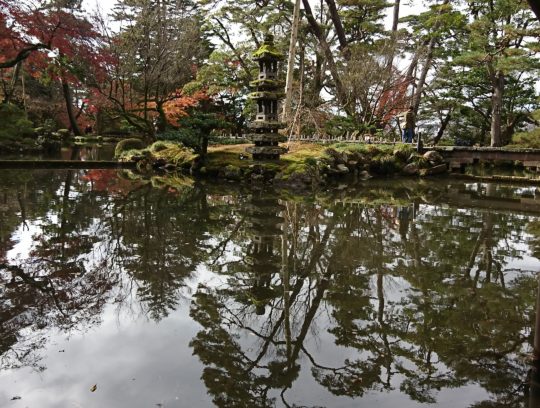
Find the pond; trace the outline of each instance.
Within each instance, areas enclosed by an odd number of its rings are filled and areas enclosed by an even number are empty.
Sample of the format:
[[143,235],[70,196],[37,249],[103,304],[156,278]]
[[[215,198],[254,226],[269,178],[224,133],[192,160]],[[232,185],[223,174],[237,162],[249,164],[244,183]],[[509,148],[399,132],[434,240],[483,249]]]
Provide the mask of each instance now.
[[306,196],[268,189],[250,189],[233,184],[193,184],[179,177],[142,179],[126,171],[106,170],[38,171],[0,170],[0,407],[329,407],[531,407],[537,404],[527,385],[533,341],[540,252],[540,193],[536,188],[450,181],[382,180]]

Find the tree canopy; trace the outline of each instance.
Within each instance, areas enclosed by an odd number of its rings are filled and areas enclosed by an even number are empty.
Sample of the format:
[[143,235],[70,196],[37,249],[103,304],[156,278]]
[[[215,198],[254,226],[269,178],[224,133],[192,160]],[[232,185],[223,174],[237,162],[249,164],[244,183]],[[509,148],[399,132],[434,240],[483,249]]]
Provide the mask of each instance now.
[[11,2],[0,0],[0,64],[1,94],[3,102],[27,107],[28,118],[37,126],[47,117],[78,134],[82,125],[115,119],[118,131],[138,133],[150,140],[175,131],[182,126],[179,120],[193,106],[192,112],[217,114],[226,132],[242,133],[253,111],[246,97],[257,70],[251,53],[259,47],[266,32],[275,34],[277,49],[286,56],[291,36],[298,42],[292,61],[286,103],[291,131],[308,134],[324,132],[328,122],[339,123],[338,131],[368,133],[391,139],[400,131],[397,116],[410,105],[417,111],[419,129],[434,142],[490,144],[496,146],[512,143],[514,133],[527,131],[536,126],[535,111],[539,109],[537,78],[540,65],[537,40],[540,30],[534,2],[503,0],[460,1],[431,0],[404,13],[399,0],[393,3],[380,0],[326,0],[317,4],[303,0],[298,24],[293,18],[294,2],[281,0],[259,2],[212,0],[118,0],[109,15],[83,9],[79,1],[53,0]]

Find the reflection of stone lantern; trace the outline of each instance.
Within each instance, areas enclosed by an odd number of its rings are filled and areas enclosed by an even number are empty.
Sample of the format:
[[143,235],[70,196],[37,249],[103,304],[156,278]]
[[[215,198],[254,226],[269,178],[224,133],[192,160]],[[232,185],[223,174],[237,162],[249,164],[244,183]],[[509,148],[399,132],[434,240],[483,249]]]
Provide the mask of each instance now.
[[277,244],[278,240],[282,233],[281,228],[284,220],[278,213],[284,209],[279,203],[279,200],[273,197],[256,195],[252,197],[248,210],[250,222],[250,226],[249,230],[251,237],[251,244],[250,249],[245,259],[246,263],[250,269],[251,280],[252,284],[249,291],[250,299],[254,306],[257,314],[261,315],[265,313],[265,306],[274,298],[279,296],[272,284],[272,278],[279,275],[281,258],[279,248]]
[[272,35],[268,34],[265,38],[263,45],[253,54],[254,59],[259,63],[259,72],[258,79],[249,84],[257,90],[249,95],[250,98],[255,101],[257,108],[257,112],[254,121],[249,124],[249,128],[254,132],[248,136],[256,145],[246,148],[246,152],[251,153],[254,160],[269,159],[279,159],[280,155],[286,152],[286,149],[277,145],[280,142],[286,141],[286,138],[278,133],[278,130],[286,126],[278,120],[279,99],[282,97],[282,83],[277,79],[278,75],[278,61],[283,59],[283,55],[275,48]]

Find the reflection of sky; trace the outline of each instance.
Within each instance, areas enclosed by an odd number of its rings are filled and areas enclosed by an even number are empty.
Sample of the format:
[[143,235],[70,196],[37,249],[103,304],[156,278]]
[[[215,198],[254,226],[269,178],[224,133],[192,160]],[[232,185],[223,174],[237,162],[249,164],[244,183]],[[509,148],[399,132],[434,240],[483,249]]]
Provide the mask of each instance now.
[[[154,407],[160,402],[165,407],[194,407],[210,405],[204,385],[199,379],[203,368],[187,345],[198,331],[198,325],[189,318],[188,307],[184,305],[158,324],[143,317],[119,321],[114,306],[108,306],[103,315],[102,324],[85,334],[74,334],[68,342],[63,333],[50,334],[49,344],[44,352],[45,358],[43,362],[47,369],[41,373],[32,372],[28,369],[0,372],[0,406],[5,406],[15,395],[23,398],[17,406],[40,407]],[[97,383],[97,390],[92,393],[89,389]]]
[[7,260],[10,262],[17,263],[17,262],[27,258],[34,242],[32,238],[42,232],[39,222],[28,221],[26,226],[21,224],[13,234],[12,238],[15,243],[11,250],[7,252]]

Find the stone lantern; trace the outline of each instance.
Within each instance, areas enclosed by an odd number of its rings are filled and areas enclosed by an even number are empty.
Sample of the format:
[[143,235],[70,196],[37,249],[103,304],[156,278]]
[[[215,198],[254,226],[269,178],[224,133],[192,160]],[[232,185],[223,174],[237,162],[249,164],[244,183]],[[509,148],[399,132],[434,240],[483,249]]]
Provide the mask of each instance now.
[[259,68],[259,72],[258,79],[249,83],[251,87],[257,89],[248,96],[255,102],[257,108],[255,119],[247,126],[254,132],[249,134],[249,138],[254,142],[255,146],[246,147],[246,152],[252,154],[254,160],[258,160],[279,159],[280,155],[286,152],[285,148],[279,146],[278,143],[286,141],[286,137],[279,134],[278,130],[284,128],[285,124],[278,121],[279,101],[283,96],[283,83],[278,80],[278,62],[282,60],[284,56],[275,48],[272,34],[267,34],[262,45],[253,55],[254,60],[258,62]]

